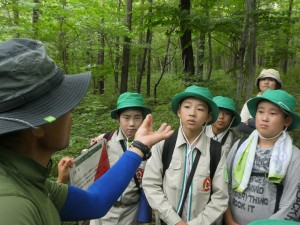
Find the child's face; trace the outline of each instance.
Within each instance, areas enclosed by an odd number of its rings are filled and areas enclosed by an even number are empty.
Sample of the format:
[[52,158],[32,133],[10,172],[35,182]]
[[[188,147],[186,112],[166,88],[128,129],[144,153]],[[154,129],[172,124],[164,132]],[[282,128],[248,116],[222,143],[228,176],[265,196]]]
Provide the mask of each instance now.
[[287,116],[280,107],[268,101],[260,101],[258,104],[255,121],[256,128],[261,135],[266,138],[270,138],[274,137],[282,131],[285,127],[290,125],[292,123],[292,119],[291,116]]
[[229,126],[231,122],[233,117],[233,113],[229,110],[223,108],[219,108],[219,115],[217,121],[212,125],[214,133],[217,135],[218,134],[225,131]]
[[181,118],[182,125],[184,129],[186,129],[197,132],[201,131],[202,127],[205,123],[211,121],[212,117],[211,113],[209,113],[209,108],[206,102],[203,101],[192,97],[190,97],[183,100],[177,112],[178,117]]
[[136,132],[138,128],[139,128],[143,121],[143,116],[141,110],[133,109],[127,109],[129,110],[124,110],[120,115],[118,119],[120,128],[121,128],[125,135],[129,138],[133,139]]
[[266,77],[268,78],[263,78],[259,80],[259,88],[261,92],[264,92],[265,90],[270,89],[275,90],[276,88],[276,80],[272,78]]

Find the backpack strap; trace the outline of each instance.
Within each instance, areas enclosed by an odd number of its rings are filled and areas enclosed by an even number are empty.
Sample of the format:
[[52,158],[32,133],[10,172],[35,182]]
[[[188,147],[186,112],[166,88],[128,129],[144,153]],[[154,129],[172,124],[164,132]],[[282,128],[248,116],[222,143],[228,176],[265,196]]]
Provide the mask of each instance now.
[[226,141],[228,137],[230,132],[231,132],[229,129],[223,137],[221,141],[221,145],[223,146]]
[[165,172],[168,168],[170,164],[174,150],[178,134],[178,130],[177,128],[169,138],[165,140],[163,148],[162,157],[163,168],[162,177],[164,177],[165,173]]
[[217,141],[210,138],[210,158],[211,156],[210,163],[210,179],[212,180],[214,176],[216,169],[219,163],[221,157],[222,147],[221,143],[220,143]]
[[106,134],[102,137],[105,138],[108,142],[110,140],[113,135],[115,131],[112,131],[105,133]]
[[[274,213],[276,213],[279,209],[279,205],[281,197],[283,192],[284,186],[282,180],[279,184],[275,184],[277,190],[276,195],[276,200],[274,209]],[[268,178],[268,173],[252,172],[251,171],[251,176],[265,177]]]
[[182,215],[185,199],[186,201],[187,194],[188,194],[191,183],[194,176],[195,171],[197,167],[200,157],[201,153],[199,149],[196,154],[195,159],[193,163],[192,168],[188,177],[186,184],[184,193],[182,203],[178,212],[178,214],[181,218],[182,216]]

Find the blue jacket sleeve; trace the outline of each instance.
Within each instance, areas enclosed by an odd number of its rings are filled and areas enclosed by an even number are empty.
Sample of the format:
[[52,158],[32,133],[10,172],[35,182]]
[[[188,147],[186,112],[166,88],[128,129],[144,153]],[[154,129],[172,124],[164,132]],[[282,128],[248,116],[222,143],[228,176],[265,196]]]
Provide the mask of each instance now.
[[73,186],[68,186],[68,192],[66,200],[64,206],[60,212],[61,220],[64,221],[76,221],[94,219],[104,216],[118,198],[126,188],[134,175],[136,171],[142,160],[140,156],[135,153],[130,151],[126,151],[113,167],[109,170],[99,179],[92,184],[86,191]]

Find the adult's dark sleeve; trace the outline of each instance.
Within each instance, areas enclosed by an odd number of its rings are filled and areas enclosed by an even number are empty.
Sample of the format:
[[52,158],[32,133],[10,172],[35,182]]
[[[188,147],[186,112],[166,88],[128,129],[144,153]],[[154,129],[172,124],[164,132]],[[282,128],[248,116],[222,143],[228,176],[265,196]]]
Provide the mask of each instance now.
[[[242,122],[235,128],[238,130],[238,131],[246,134],[249,135],[255,130],[255,123],[253,128],[253,126],[249,126],[246,124]],[[255,119],[251,119],[249,120],[253,120]]]
[[126,188],[133,177],[136,171],[142,160],[142,159],[139,155],[135,153],[130,151],[126,151],[113,167],[109,170],[99,179],[94,182],[86,191],[70,185],[68,188],[68,194],[64,206],[60,212],[61,220],[64,221],[77,221],[93,219],[99,218],[104,216],[111,207]]

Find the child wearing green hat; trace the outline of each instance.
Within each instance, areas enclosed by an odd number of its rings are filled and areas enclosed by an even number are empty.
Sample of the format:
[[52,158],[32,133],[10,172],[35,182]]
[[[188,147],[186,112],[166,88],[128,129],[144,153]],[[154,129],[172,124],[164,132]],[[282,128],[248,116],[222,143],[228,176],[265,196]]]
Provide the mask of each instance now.
[[270,219],[300,221],[300,178],[299,174],[300,166],[300,152],[298,148],[292,144],[292,140],[287,131],[293,130],[299,126],[300,122],[300,118],[295,111],[295,100],[293,96],[282,90],[274,90],[268,89],[261,96],[250,99],[247,103],[251,115],[255,120],[256,128],[246,140],[238,147],[236,142],[230,151],[227,159],[229,190],[230,195],[229,208],[225,214],[225,219],[228,225],[233,224],[245,225],[253,221],[261,219]]
[[222,145],[222,150],[227,156],[229,152],[229,151],[232,146],[234,137],[233,132],[229,129],[236,126],[240,123],[241,119],[236,109],[235,104],[233,100],[227,97],[219,96],[217,96],[213,98],[213,100],[219,109],[219,115],[217,120],[211,125],[207,126],[205,131],[207,136],[214,139],[214,140],[219,141]]
[[[210,175],[210,162],[211,158],[210,151],[210,147],[211,139],[205,135],[204,131],[206,126],[215,122],[219,114],[219,109],[212,100],[212,96],[209,89],[193,85],[188,87],[182,92],[176,95],[172,100],[171,107],[173,112],[179,117],[180,123],[176,139],[173,154],[168,168],[164,172],[163,155],[164,146],[165,142],[161,142],[154,146],[152,150],[152,156],[147,162],[142,184],[147,198],[151,207],[155,210],[161,220],[158,219],[156,224],[198,225],[203,224],[207,225],[219,223],[223,214],[227,208],[228,202],[228,192],[227,185],[224,178],[224,167],[226,163],[225,154],[222,154],[217,168],[211,180]],[[187,185],[189,178],[193,180]],[[193,168],[195,168],[193,176],[189,176],[193,173]],[[197,165],[197,156],[200,157]]]
[[[107,143],[107,152],[110,166],[114,165],[128,148],[134,138],[136,132],[142,123],[147,114],[151,113],[151,109],[145,106],[143,97],[139,93],[125,92],[118,97],[116,109],[112,110],[110,114],[111,118],[117,120],[119,124],[118,130],[110,133]],[[105,216],[97,220],[91,221],[93,224],[130,225],[138,224],[137,217],[141,184],[140,185],[145,165],[144,160],[126,189]],[[102,139],[104,136],[103,134],[98,137],[91,139],[92,144]]]

